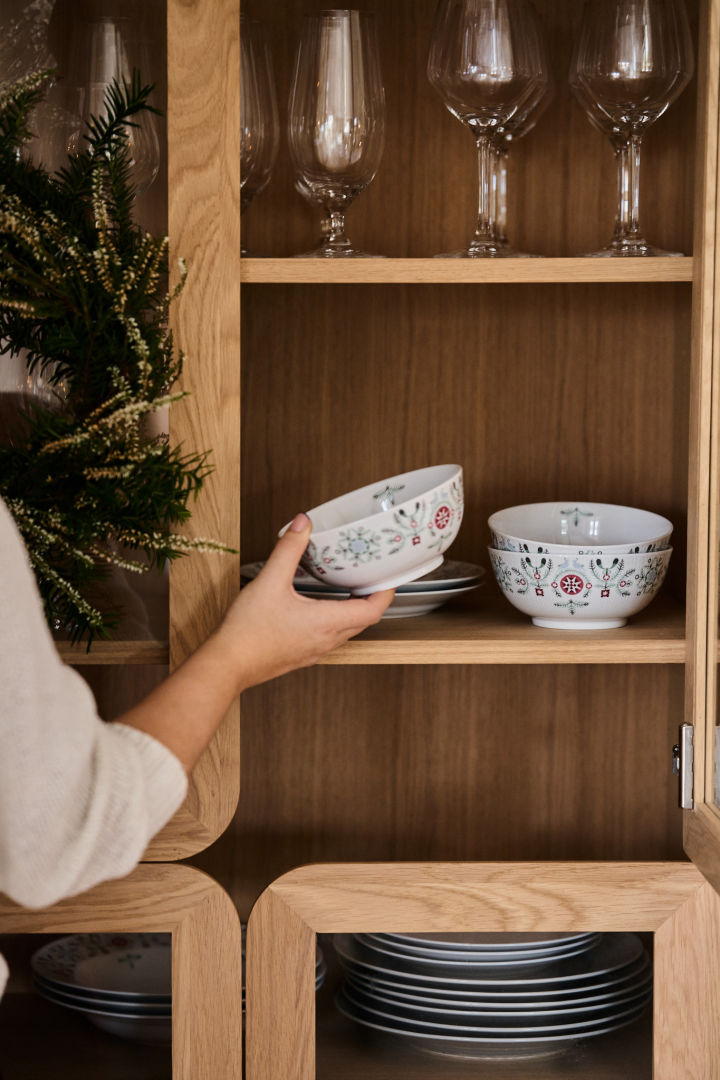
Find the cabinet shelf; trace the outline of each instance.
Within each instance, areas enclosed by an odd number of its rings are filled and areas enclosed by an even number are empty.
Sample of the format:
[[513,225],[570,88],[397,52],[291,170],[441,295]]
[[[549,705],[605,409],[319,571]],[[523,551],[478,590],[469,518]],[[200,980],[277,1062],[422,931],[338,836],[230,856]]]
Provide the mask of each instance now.
[[320,662],[326,664],[626,664],[684,663],[686,658],[685,615],[682,605],[667,596],[661,596],[644,612],[621,628],[604,631],[560,631],[543,629],[532,625],[529,619],[517,613],[499,596],[484,596],[475,604],[449,606],[423,617],[386,620],[345,644]]
[[56,646],[60,656],[65,662],[74,666],[103,665],[166,665],[169,661],[169,648],[167,642],[151,640],[129,641],[95,641],[88,653],[85,644],[72,645],[69,641],[57,641]]
[[669,257],[622,259],[576,258],[445,260],[426,258],[350,259],[325,260],[321,259],[263,258],[241,260],[241,282],[249,284],[436,284],[617,283],[691,282],[693,278],[693,257]]

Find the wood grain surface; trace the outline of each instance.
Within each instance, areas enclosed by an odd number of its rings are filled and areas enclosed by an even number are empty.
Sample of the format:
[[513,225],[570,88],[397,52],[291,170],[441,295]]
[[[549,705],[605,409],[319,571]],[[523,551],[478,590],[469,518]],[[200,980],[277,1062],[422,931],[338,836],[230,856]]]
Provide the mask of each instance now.
[[[188,531],[191,536],[215,538],[234,548],[239,548],[240,422],[239,333],[240,311],[239,251],[240,247],[239,168],[239,0],[168,0],[168,127],[169,227],[172,267],[171,285],[178,280],[177,258],[188,260],[189,272],[186,288],[171,313],[177,344],[186,354],[182,385],[192,396],[171,410],[171,440],[186,452],[212,450],[212,472],[194,508]],[[239,779],[239,703],[234,703],[215,739],[194,770],[186,807],[151,844],[146,857],[159,860],[184,858],[221,833],[236,807]],[[170,606],[170,667],[178,666],[213,630],[239,588],[239,557],[205,553],[175,562],[171,569]]]
[[[240,1080],[242,1073],[241,930],[235,907],[225,892],[206,875],[187,865],[139,865],[123,880],[103,884],[76,898],[71,898],[43,911],[26,911],[0,898],[0,933],[29,934],[93,932],[172,932],[173,1025],[172,1080]],[[10,1064],[3,1058],[3,1069],[12,1080]]]
[[242,794],[232,827],[195,861],[225,886],[246,918],[256,897],[282,873],[304,863],[357,860],[675,859],[681,856],[681,816],[677,808],[677,783],[670,770],[670,753],[682,712],[683,668],[676,666],[440,666],[330,667],[299,672],[248,692],[244,700]]
[[[308,1047],[308,1030],[314,1027],[316,1002],[313,982],[312,931],[324,933],[363,931],[535,931],[542,930],[655,931],[656,1017],[669,1025],[677,990],[672,986],[675,966],[683,964],[682,949],[692,941],[695,952],[713,946],[720,931],[720,901],[695,867],[688,863],[497,863],[352,864],[301,867],[275,882],[258,900],[247,927],[247,1080],[310,1080],[315,1077],[315,1046]],[[714,1037],[717,1030],[717,986],[711,989],[707,975],[697,981],[692,998],[694,1007],[685,1011],[682,1033],[653,1038],[653,1076],[659,1080],[694,1080],[715,1077],[720,1063],[720,1044]],[[693,1042],[693,1053],[684,1059],[678,1052],[683,1037]],[[676,981],[695,983],[691,963]],[[580,1074],[593,1078],[592,1070]]]
[[[471,135],[447,110],[426,79],[426,67],[435,0],[386,0],[359,4],[376,12],[386,95],[386,140],[384,156],[375,180],[349,210],[348,227],[351,238],[365,251],[391,256],[420,257],[457,249],[470,242],[477,208],[476,152]],[[538,0],[537,6],[547,41],[557,94],[533,131],[513,148],[510,158],[508,225],[510,241],[521,250],[552,256],[572,256],[595,250],[610,240],[616,207],[616,175],[611,143],[593,128],[569,91],[568,72],[582,7],[573,0]],[[285,127],[293,60],[302,15],[309,8],[304,0],[286,0],[269,6],[260,0],[243,0],[243,8],[270,27],[281,120],[280,154],[270,184],[248,209],[244,221],[248,247],[257,256],[287,256],[304,251],[318,243],[320,214],[294,191]],[[693,226],[693,155],[695,128],[696,85],[694,80],[649,132],[644,145],[641,220],[650,240],[664,248],[691,253]],[[688,0],[688,7],[696,36],[697,0]]]

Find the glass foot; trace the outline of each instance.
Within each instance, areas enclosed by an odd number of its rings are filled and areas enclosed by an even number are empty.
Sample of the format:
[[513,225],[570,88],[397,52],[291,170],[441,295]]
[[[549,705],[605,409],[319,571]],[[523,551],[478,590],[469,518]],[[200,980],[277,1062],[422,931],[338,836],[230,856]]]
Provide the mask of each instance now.
[[684,252],[666,250],[651,245],[643,240],[629,241],[618,240],[597,251],[586,253],[581,257],[594,258],[627,257],[684,257]]
[[484,245],[481,247],[472,247],[455,252],[435,254],[434,258],[456,259],[469,258],[475,259],[480,258],[504,258],[525,257],[518,254],[511,249],[492,245]]
[[323,246],[314,250],[294,255],[293,258],[386,258],[386,256],[361,251],[352,249],[336,249]]

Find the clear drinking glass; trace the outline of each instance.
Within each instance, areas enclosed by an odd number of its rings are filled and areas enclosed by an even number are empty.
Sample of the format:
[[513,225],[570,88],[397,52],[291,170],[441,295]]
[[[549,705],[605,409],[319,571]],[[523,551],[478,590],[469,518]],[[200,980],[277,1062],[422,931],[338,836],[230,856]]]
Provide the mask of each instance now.
[[319,205],[330,224],[318,247],[300,257],[369,257],[354,247],[345,232],[345,214],[350,204],[375,176],[383,152],[385,107],[374,16],[367,12],[339,9],[306,16],[297,53],[289,106],[289,146],[296,173],[296,187],[311,201]]
[[493,214],[496,245],[507,255],[524,258],[535,258],[540,256],[520,252],[511,247],[507,238],[507,167],[510,148],[519,139],[526,135],[534,128],[553,97],[553,88],[549,73],[546,66],[545,76],[525,102],[497,131],[493,138],[493,148],[495,153],[493,189],[494,195],[494,209]]
[[[240,67],[241,147],[241,212],[245,211],[252,201],[268,184],[277,155],[279,139],[278,110],[270,49],[263,25],[241,14],[241,63]],[[241,254],[246,257],[248,253],[243,245]]]
[[687,85],[693,73],[693,53],[686,13],[682,0],[586,0],[580,31],[571,67],[570,82],[575,95],[593,123],[609,137],[615,149],[618,166],[618,209],[613,238],[605,248],[591,254],[596,257],[681,255],[651,246],[643,237],[639,222],[640,143],[647,128],[661,116]]
[[[134,66],[139,68],[141,75],[149,70],[148,57],[144,55],[143,44],[134,40],[135,33],[131,18],[101,16],[77,22],[73,28],[67,79],[69,90],[69,112],[79,120],[78,126],[68,135],[68,153],[78,152],[86,148],[85,134],[87,121],[93,116],[100,117],[105,114],[105,96],[112,79],[130,81]],[[142,194],[154,180],[159,170],[160,150],[155,115],[143,110],[133,118],[133,125],[127,128],[131,167],[131,181],[137,195]]]
[[23,349],[13,352],[8,349],[0,353],[0,444],[17,445],[26,435],[27,427],[24,411],[33,404],[52,409],[60,408],[65,398],[66,389],[63,383],[52,383],[52,377],[56,366],[52,365],[42,372],[38,365],[30,372],[27,366],[27,351]]
[[492,187],[494,168],[493,136],[531,96],[546,76],[544,55],[537,18],[528,0],[439,0],[427,65],[428,78],[450,112],[469,128],[477,143],[479,167],[479,200],[477,224],[474,237],[468,248],[440,257],[497,257],[512,254],[496,244],[492,215]]

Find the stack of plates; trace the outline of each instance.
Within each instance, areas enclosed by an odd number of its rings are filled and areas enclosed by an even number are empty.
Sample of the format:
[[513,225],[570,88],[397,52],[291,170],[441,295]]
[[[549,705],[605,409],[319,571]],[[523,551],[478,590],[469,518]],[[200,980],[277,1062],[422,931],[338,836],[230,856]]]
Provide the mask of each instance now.
[[[134,934],[79,934],[62,938],[42,947],[33,955],[31,963],[36,987],[42,996],[59,1005],[84,1013],[91,1022],[106,1032],[140,1043],[171,1043],[171,934],[138,933]],[[317,991],[324,982],[327,967],[319,945],[316,950],[315,982]],[[243,977],[242,998],[244,1008],[245,990]],[[245,929],[243,925],[243,965]]]
[[171,1043],[171,935],[146,933],[126,934],[95,934],[71,935],[42,946],[32,957],[31,964],[37,989],[42,996],[59,1005],[84,1013],[92,1023],[111,1034],[142,1043]]
[[402,1038],[421,1049],[446,1056],[480,1059],[538,1058],[564,1051],[579,1041],[619,1029],[639,1018],[652,995],[652,966],[641,941],[634,934],[395,934],[334,935],[334,945],[347,976],[335,1000],[340,1012],[363,1026]]
[[[446,559],[437,569],[417,580],[398,587],[394,600],[383,616],[383,619],[423,615],[433,611],[449,601],[472,591],[483,583],[484,569],[478,565]],[[296,573],[294,584],[297,592],[314,599],[347,599],[351,593],[317,580],[300,568]],[[240,570],[243,577],[251,581],[265,565],[263,561],[243,565]]]

